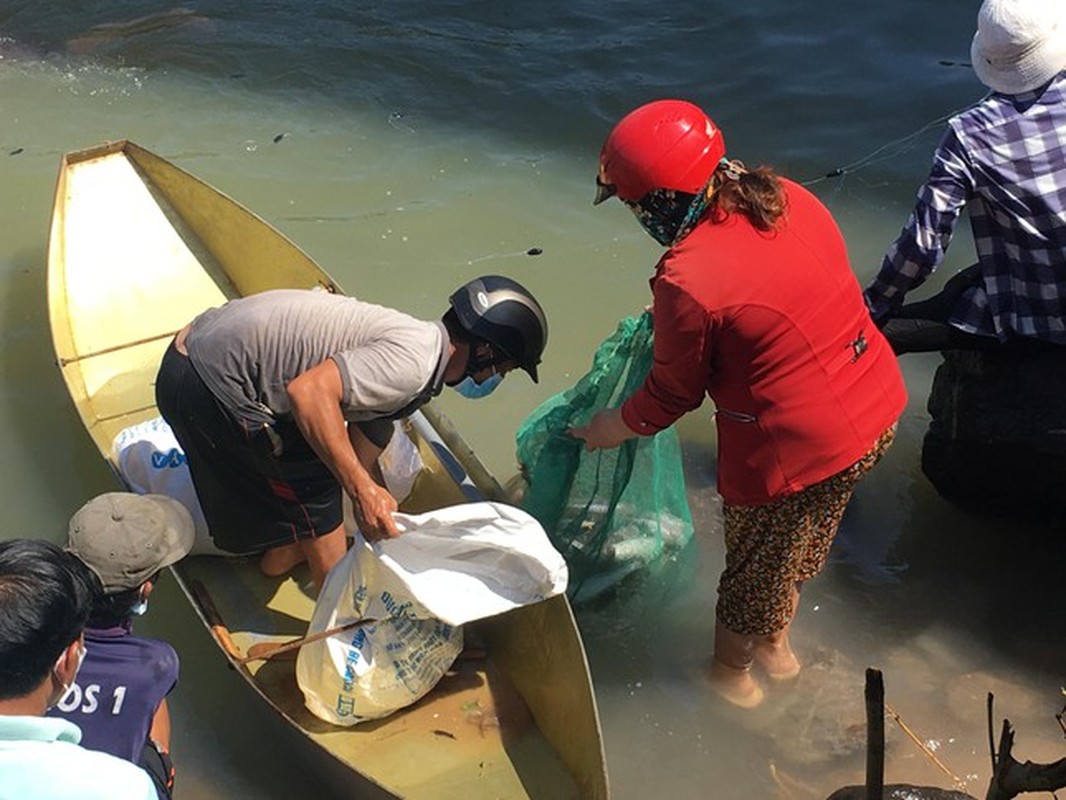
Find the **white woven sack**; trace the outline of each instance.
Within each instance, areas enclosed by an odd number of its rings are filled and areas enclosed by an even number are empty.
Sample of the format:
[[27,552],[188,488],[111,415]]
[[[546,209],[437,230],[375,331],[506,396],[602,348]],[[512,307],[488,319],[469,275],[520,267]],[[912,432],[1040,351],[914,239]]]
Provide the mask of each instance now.
[[442,623],[411,598],[399,597],[380,587],[381,563],[367,542],[359,538],[343,560],[331,570],[319,596],[308,631],[309,635],[360,620],[376,620],[301,647],[297,660],[296,676],[308,709],[319,718],[337,725],[350,726],[366,720],[380,718],[415,702],[433,688],[463,649],[462,629]]
[[360,536],[345,558],[328,574],[307,633],[313,634],[360,620],[374,620],[303,646],[297,658],[296,677],[309,710],[323,720],[343,726],[384,716],[415,702],[432,689],[462,651],[462,624],[565,592],[567,576],[566,565],[536,520],[519,509],[496,503],[475,503],[455,506],[421,515],[396,515],[401,537],[369,545]]

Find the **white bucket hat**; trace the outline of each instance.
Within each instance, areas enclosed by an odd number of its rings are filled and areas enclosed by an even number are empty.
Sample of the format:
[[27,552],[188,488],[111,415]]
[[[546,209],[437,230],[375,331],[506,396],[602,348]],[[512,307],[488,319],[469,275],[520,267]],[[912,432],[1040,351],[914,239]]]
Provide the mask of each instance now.
[[1066,0],[985,0],[979,10],[977,31],[972,41],[971,58],[974,70],[980,80],[994,91],[1009,94],[1018,94],[1034,90],[1047,82],[1066,67]]

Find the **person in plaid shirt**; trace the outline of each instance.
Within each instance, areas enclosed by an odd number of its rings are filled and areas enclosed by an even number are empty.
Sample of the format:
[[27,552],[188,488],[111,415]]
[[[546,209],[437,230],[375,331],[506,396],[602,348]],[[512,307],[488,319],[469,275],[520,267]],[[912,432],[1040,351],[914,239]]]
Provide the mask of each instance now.
[[[992,90],[982,101],[951,118],[935,154],[929,178],[919,191],[916,206],[898,239],[888,250],[879,273],[864,293],[869,310],[897,354],[944,349],[1027,350],[1066,345],[1066,3],[1061,0],[984,0],[971,50],[973,67],[980,80]],[[950,279],[941,292],[927,301],[903,305],[905,294],[922,284],[943,257],[963,207],[967,207],[979,262]]]

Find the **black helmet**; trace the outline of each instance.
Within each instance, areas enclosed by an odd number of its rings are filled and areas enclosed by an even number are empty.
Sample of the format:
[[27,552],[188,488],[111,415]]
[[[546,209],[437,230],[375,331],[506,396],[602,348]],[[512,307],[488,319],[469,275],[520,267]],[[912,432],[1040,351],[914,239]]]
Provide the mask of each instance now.
[[534,382],[538,381],[537,368],[547,341],[547,322],[543,310],[531,293],[514,280],[502,276],[488,275],[471,280],[452,294],[449,301],[462,327],[473,336],[486,341],[514,361],[529,374]]

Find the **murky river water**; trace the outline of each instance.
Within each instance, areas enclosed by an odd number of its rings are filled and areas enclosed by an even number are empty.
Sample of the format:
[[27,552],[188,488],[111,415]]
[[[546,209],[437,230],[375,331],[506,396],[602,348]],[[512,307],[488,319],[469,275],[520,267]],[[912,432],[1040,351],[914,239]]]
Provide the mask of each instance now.
[[[52,360],[44,301],[44,247],[59,154],[110,139],[131,138],[211,182],[289,234],[353,293],[427,317],[438,316],[449,290],[476,273],[506,272],[531,287],[549,311],[552,330],[540,385],[511,380],[484,406],[445,396],[443,407],[501,481],[514,469],[514,430],[534,405],[574,382],[619,318],[642,309],[656,248],[621,207],[591,208],[596,153],[618,115],[653,96],[685,96],[705,105],[723,126],[733,155],[807,181],[860,161],[858,171],[812,184],[842,224],[860,281],[868,280],[904,219],[935,142],[941,116],[980,97],[982,89],[966,66],[976,2],[872,4],[834,0],[814,6],[775,0],[738,7],[686,1],[659,8],[624,0],[609,3],[403,2],[365,10],[337,0],[274,0],[253,5],[205,2],[174,9],[133,2],[0,3],[0,491],[6,514],[0,536],[63,537],[67,518],[88,496],[114,487],[77,421]],[[809,667],[796,685],[771,687],[765,707],[743,715],[714,702],[699,674],[710,648],[715,587],[722,560],[709,408],[680,423],[697,534],[691,547],[657,575],[579,613],[596,683],[615,797],[816,798],[863,778],[863,669],[883,669],[889,705],[946,768],[942,769],[890,720],[888,779],[951,786],[953,773],[978,797],[988,783],[985,694],[995,692],[997,713],[1016,723],[1020,758],[1047,762],[1063,756],[1062,736],[1052,716],[1062,705],[1064,625],[1060,536],[1039,526],[984,519],[956,510],[937,496],[918,468],[927,392],[939,357],[919,354],[903,360],[911,399],[895,447],[861,487],[848,513],[829,570],[808,587],[795,629],[796,650]],[[302,769],[294,744],[244,692],[168,578],[141,629],[173,640],[183,657],[183,678],[172,699],[180,798],[343,796],[334,785]],[[967,261],[972,250],[964,231],[932,285]]]

